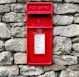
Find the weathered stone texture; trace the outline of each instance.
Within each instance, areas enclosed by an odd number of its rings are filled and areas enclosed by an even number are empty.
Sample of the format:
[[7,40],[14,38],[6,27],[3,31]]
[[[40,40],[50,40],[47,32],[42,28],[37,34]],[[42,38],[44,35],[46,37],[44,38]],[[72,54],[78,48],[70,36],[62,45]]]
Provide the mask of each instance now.
[[13,27],[22,27],[27,25],[24,23],[10,23],[10,26]]
[[28,2],[32,0],[30,0],[16,0],[19,2]]
[[79,36],[79,25],[75,24],[72,24],[68,26],[62,26],[54,27],[54,35],[58,35],[62,36],[69,37]]
[[70,13],[74,13],[78,11],[78,6],[74,4],[62,3],[64,4],[59,3],[58,4],[54,4],[54,13],[59,14],[65,14]]
[[79,3],[79,0],[65,0],[65,2],[70,2],[75,3]]
[[23,4],[12,4],[11,6],[11,10],[14,12],[25,12],[25,5]]
[[25,13],[19,13],[11,12],[9,13],[5,13],[3,17],[2,18],[3,21],[6,22],[25,22],[25,16],[26,18]]
[[73,43],[73,50],[74,50],[78,52],[79,52],[79,43]]
[[9,5],[0,5],[0,13],[10,12],[10,8]]
[[0,4],[8,3],[12,3],[17,1],[15,0],[0,0]]
[[12,77],[19,74],[19,71],[18,66],[0,66],[0,76],[3,77]]
[[44,73],[43,68],[42,67],[38,67],[37,65],[37,67],[33,66],[28,66],[24,65],[26,66],[20,66],[20,74],[23,75],[27,75],[25,76],[32,75],[39,75],[43,73]]
[[65,68],[65,66],[61,65],[53,65],[49,66],[44,66],[44,71],[58,71],[66,69]]
[[73,66],[69,66],[68,68],[74,71],[79,71],[79,65],[71,65]]
[[3,51],[5,52],[1,52],[0,55],[0,65],[11,64],[12,64],[13,58],[11,53],[7,51]]
[[60,75],[59,77],[79,77],[79,71],[73,71],[69,69],[65,70],[63,70]]
[[26,35],[26,28],[24,27],[13,27],[12,29],[11,27],[12,36],[15,37],[25,37]]
[[54,55],[53,59],[55,64],[60,65],[68,65],[77,64],[78,63],[77,58],[76,56],[64,55],[60,56]]
[[0,38],[10,38],[11,37],[11,33],[9,29],[8,29],[6,24],[4,23],[0,23]]
[[62,54],[70,54],[72,45],[71,39],[69,38],[57,36],[54,38],[54,49],[53,54],[59,54],[57,55]]
[[14,39],[11,39],[5,42],[5,46],[6,50],[20,52],[18,51],[22,52],[25,52],[26,50],[26,39],[22,38],[18,38]]
[[75,14],[74,19],[74,23],[79,23],[79,14]]
[[26,64],[26,53],[16,53],[15,55],[14,53],[14,58],[15,64]]
[[74,43],[78,43],[79,41],[79,37],[76,37],[72,39],[73,44]]
[[59,25],[68,25],[72,23],[73,21],[73,16],[69,16],[63,15],[65,16],[60,15],[56,15],[55,17],[54,15],[54,23],[56,26]]
[[51,72],[47,72],[43,75],[37,76],[40,77],[56,77],[56,75],[54,71],[49,71]]
[[1,39],[0,42],[0,51],[4,50],[4,43]]

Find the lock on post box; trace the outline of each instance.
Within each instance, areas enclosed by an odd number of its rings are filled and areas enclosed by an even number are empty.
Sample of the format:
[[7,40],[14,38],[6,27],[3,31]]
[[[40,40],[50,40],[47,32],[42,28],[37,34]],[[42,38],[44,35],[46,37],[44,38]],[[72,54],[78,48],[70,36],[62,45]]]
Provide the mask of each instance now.
[[48,65],[52,64],[52,16],[53,6],[51,2],[29,2],[25,5],[27,6],[26,8],[27,22],[26,20],[27,28],[27,64],[32,65]]

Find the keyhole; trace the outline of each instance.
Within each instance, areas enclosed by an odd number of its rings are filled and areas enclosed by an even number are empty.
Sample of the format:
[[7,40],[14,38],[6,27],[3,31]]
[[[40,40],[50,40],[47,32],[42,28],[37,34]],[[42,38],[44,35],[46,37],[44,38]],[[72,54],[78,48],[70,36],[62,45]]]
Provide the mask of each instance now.
[[42,29],[38,29],[38,32],[42,32]]

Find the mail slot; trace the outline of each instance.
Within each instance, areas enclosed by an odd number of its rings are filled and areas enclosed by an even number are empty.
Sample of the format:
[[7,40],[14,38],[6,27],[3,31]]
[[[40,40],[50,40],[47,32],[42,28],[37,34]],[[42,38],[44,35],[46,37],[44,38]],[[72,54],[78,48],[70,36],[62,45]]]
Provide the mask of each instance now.
[[50,2],[28,2],[26,5],[26,14],[27,18],[26,25],[27,29],[26,27],[27,31],[26,29],[27,33],[27,64],[32,65],[48,65],[52,64],[52,34],[53,36],[52,31],[53,33],[52,28],[52,23],[53,25],[52,21],[53,9],[53,4]]

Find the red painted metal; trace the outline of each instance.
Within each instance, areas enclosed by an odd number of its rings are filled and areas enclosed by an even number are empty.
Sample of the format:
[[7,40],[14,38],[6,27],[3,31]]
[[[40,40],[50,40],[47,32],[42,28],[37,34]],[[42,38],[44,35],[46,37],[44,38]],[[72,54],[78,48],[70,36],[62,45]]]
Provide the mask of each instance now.
[[[52,20],[53,8],[53,4],[50,2],[28,2],[26,5],[26,10],[27,22],[26,20],[27,27],[26,25],[27,29],[26,27],[27,31],[27,64],[32,65],[48,65],[52,64],[52,31],[53,33],[52,28],[52,23],[53,25]],[[34,43],[35,45],[34,40],[35,42],[34,38],[35,34],[45,34],[45,54],[35,54],[34,51],[35,53],[34,46],[35,46]]]

